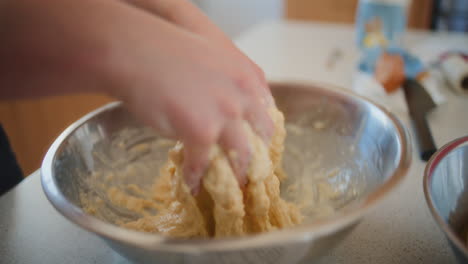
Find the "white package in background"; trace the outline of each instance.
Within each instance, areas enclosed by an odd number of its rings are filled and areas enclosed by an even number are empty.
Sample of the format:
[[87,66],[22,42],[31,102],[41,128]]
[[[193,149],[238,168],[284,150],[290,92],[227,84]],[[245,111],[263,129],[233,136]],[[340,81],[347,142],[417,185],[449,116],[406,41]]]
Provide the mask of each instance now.
[[462,56],[455,54],[449,56],[441,62],[441,67],[445,77],[450,85],[450,87],[454,89],[456,93],[461,94],[468,96],[468,63]]

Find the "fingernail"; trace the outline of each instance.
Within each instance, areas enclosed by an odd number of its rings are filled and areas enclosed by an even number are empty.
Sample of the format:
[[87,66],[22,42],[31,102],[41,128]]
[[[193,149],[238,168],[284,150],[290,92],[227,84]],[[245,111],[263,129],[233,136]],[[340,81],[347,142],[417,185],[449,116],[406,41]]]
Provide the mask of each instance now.
[[197,186],[191,189],[191,192],[192,196],[195,196],[199,194],[200,190],[200,185],[197,185]]
[[262,138],[265,143],[265,144],[269,145],[270,144],[274,134],[274,130],[272,129],[270,129],[265,127],[261,127],[263,128],[259,129],[260,133],[260,137]]
[[195,196],[196,195],[199,193],[200,185],[199,183],[193,182],[188,182],[187,184],[190,190],[191,194]]
[[274,126],[273,128],[268,130],[265,132],[267,139],[267,143],[270,143],[274,135]]
[[228,156],[234,173],[235,173],[238,180],[241,188],[246,185],[247,181],[247,176],[248,162],[250,155],[251,157],[250,151],[241,155],[240,155],[235,151],[232,150],[228,152]]
[[186,183],[189,188],[192,195],[197,195],[199,191],[200,187],[200,180],[202,175],[202,169],[197,167],[195,168],[189,168],[187,172]]
[[240,188],[242,188],[246,187],[249,181],[247,175],[243,175],[245,176],[240,179],[242,179],[239,184],[240,186]]
[[237,152],[233,150],[229,150],[228,153],[228,157],[231,163],[231,165],[236,172],[238,170],[240,165],[239,163],[239,159],[238,154]]

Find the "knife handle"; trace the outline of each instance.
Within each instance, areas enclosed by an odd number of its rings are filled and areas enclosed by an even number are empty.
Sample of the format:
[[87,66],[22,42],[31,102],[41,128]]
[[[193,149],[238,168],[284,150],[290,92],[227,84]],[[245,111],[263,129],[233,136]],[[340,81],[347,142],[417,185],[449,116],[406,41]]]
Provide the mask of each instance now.
[[415,129],[414,130],[417,135],[416,136],[420,152],[420,156],[423,161],[428,161],[431,157],[437,150],[432,137],[426,118],[422,115],[418,115],[417,117],[413,118],[413,124]]

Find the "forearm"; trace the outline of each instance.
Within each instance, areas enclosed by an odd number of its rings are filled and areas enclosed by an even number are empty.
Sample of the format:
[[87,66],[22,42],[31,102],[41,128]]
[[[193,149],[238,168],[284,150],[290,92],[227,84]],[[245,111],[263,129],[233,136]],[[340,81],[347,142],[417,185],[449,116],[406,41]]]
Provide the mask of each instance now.
[[106,39],[106,34],[113,34],[106,30],[111,11],[107,12],[105,2],[111,1],[79,0],[9,0],[2,3],[0,19],[0,68],[0,98],[8,98],[38,96],[78,92],[100,92],[108,85],[106,77],[105,66],[112,50],[111,43]]
[[202,36],[225,46],[234,48],[235,46],[231,40],[200,10],[192,3],[187,0],[124,0],[127,2],[161,17],[187,30]]
[[234,51],[242,55],[251,62],[259,78],[265,86],[267,86],[265,76],[262,70],[252,61],[240,51],[238,49],[229,37],[219,28],[198,8],[188,0],[122,0],[162,18],[186,30],[202,37],[228,50]]

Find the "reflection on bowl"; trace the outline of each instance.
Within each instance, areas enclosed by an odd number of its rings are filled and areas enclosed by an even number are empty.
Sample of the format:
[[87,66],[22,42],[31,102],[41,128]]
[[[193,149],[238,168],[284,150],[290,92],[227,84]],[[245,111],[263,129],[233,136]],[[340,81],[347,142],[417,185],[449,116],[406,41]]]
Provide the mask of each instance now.
[[464,136],[449,143],[436,152],[426,166],[424,178],[424,188],[426,200],[430,210],[437,223],[447,237],[454,252],[460,263],[468,263],[468,257],[467,237],[468,231],[468,136]]
[[[370,207],[378,204],[382,198],[388,195],[402,179],[408,168],[411,158],[407,134],[401,124],[392,114],[362,98],[351,93],[325,85],[271,84],[279,108],[284,112],[288,130],[284,166],[289,178],[285,185],[285,198],[292,200],[302,197],[301,188],[308,187],[316,190],[304,199],[313,205],[305,222],[293,228],[239,238],[215,239],[195,239],[185,240],[138,232],[119,227],[107,216],[97,218],[85,212],[80,195],[84,191],[100,191],[87,183],[97,170],[122,171],[131,164],[146,163],[150,169],[142,169],[135,178],[126,178],[121,181],[143,186],[153,182],[159,168],[166,160],[168,144],[150,144],[162,139],[150,129],[144,127],[119,103],[110,104],[87,115],[66,129],[53,144],[45,157],[41,170],[43,188],[49,200],[60,213],[79,226],[102,237],[115,250],[129,259],[143,263],[295,263],[304,258],[317,256],[324,253],[342,239],[361,218]],[[328,200],[321,194],[331,186],[338,195]],[[143,141],[149,144],[149,148],[135,148],[135,144]],[[298,187],[286,189],[294,183],[299,183]]]

